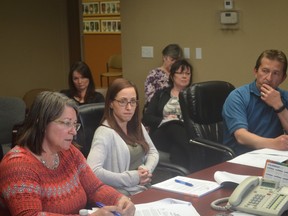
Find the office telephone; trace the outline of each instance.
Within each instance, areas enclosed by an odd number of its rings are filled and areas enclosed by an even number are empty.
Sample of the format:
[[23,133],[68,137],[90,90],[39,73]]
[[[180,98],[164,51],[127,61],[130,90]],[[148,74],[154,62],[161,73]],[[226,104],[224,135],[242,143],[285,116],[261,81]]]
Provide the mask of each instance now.
[[[211,203],[211,207],[217,210],[237,210],[248,213],[264,216],[279,216],[288,209],[288,187],[279,187],[279,183],[271,180],[264,179],[259,177],[252,176],[245,179],[242,183],[238,185],[229,198],[220,199],[215,201]],[[218,204],[224,201],[229,201],[225,207],[217,206],[216,203]]]

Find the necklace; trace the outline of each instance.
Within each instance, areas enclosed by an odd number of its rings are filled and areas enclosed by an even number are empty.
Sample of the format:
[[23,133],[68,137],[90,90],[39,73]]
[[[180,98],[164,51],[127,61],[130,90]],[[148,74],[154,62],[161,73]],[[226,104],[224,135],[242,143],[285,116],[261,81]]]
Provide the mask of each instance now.
[[40,158],[41,163],[46,167],[46,168],[51,169],[53,170],[57,168],[59,164],[59,156],[57,152],[54,157],[53,164],[52,166],[48,166],[46,161],[41,157]]

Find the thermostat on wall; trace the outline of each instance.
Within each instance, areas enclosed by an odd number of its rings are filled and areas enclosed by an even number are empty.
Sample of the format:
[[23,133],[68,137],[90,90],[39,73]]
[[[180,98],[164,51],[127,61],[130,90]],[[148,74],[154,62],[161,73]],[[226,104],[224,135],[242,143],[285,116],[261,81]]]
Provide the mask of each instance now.
[[220,19],[221,24],[237,24],[238,22],[238,13],[235,11],[223,11],[225,12],[221,12],[221,21]]

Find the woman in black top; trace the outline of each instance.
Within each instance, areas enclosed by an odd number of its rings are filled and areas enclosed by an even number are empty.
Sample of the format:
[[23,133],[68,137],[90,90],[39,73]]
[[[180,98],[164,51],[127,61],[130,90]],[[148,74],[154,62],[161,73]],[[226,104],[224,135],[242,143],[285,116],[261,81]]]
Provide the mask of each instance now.
[[79,105],[81,105],[91,103],[95,103],[104,102],[104,96],[100,93],[95,91],[95,85],[93,79],[92,74],[87,64],[81,61],[77,61],[79,62],[74,63],[71,68],[69,74],[68,81],[69,85],[69,89],[60,91],[70,98],[74,99],[77,103]]
[[190,170],[194,170],[191,166],[190,157],[192,156],[190,152],[188,140],[182,117],[179,101],[179,93],[192,84],[192,67],[190,63],[184,59],[181,59],[174,62],[171,67],[169,77],[169,87],[157,91],[152,98],[143,116],[143,124],[149,128],[149,134],[154,144],[158,150],[170,153],[170,158],[171,162],[185,167]]

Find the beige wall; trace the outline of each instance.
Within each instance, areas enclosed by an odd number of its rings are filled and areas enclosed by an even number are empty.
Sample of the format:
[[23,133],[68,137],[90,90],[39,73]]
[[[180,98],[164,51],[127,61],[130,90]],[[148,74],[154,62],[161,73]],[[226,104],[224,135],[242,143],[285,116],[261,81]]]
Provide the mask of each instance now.
[[[262,50],[272,48],[281,49],[288,55],[287,41],[288,37],[288,30],[284,24],[288,17],[286,10],[288,6],[288,0],[234,0],[234,8],[240,11],[240,29],[236,31],[224,31],[220,29],[218,12],[223,9],[223,0],[147,0],[143,1],[137,0],[121,0],[122,39],[122,48],[124,76],[137,84],[143,101],[144,95],[144,81],[150,69],[161,65],[161,51],[164,46],[170,43],[178,43],[183,47],[191,48],[191,62],[194,67],[194,82],[216,79],[226,80],[238,86],[253,80],[252,70],[256,59]],[[55,89],[60,89],[67,86],[67,75],[69,70],[67,24],[66,15],[66,0],[28,0],[24,1],[2,1],[0,9],[0,23],[1,31],[0,42],[1,76],[0,95],[23,96],[26,91],[33,88],[44,87]],[[141,46],[154,46],[154,58],[150,59],[141,58]],[[198,46],[203,49],[203,59],[195,60],[195,50]],[[287,90],[287,81],[281,86]]]
[[[178,43],[183,47],[188,47],[191,51],[191,56],[190,60],[194,67],[194,73],[193,78],[195,82],[210,80],[225,80],[231,82],[236,86],[240,86],[253,80],[253,68],[257,57],[263,50],[273,48],[283,50],[288,56],[288,30],[285,26],[285,22],[288,18],[287,10],[288,6],[288,0],[234,0],[234,9],[240,10],[240,19],[239,30],[234,31],[228,30],[224,31],[220,29],[220,20],[218,12],[224,9],[224,0],[179,0],[175,1],[171,0],[121,0],[122,40],[122,52],[123,58],[124,76],[137,84],[143,101],[144,95],[144,81],[149,71],[153,68],[161,65],[161,52],[164,46],[170,43]],[[141,46],[154,46],[154,58],[148,59],[141,58]],[[195,60],[195,48],[202,48],[203,59],[199,60]],[[287,89],[287,80],[281,87]]]
[[15,96],[22,97],[25,92],[33,88],[45,87],[57,90],[66,86],[69,67],[68,50],[67,19],[66,21],[66,0],[26,0],[24,1],[1,1],[0,12],[0,25],[1,29],[0,38],[0,59],[1,74],[0,95]]

